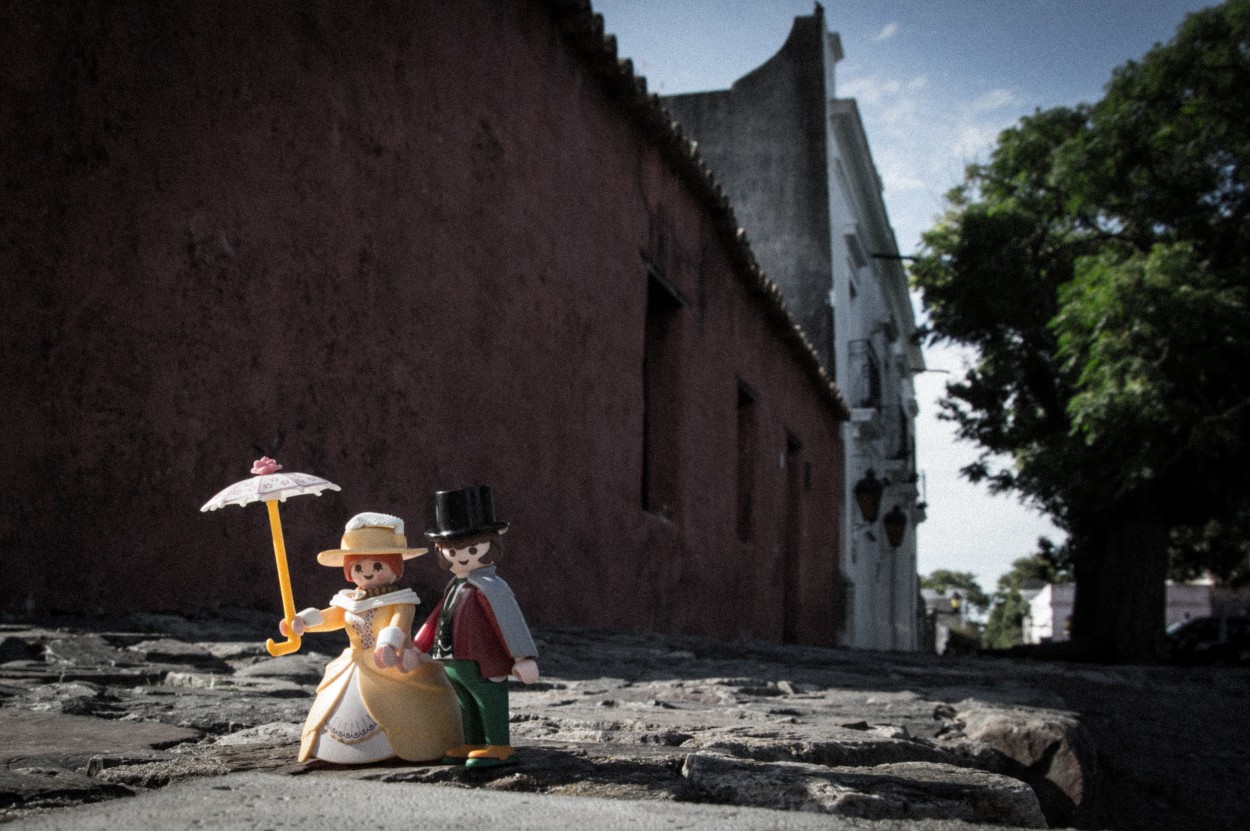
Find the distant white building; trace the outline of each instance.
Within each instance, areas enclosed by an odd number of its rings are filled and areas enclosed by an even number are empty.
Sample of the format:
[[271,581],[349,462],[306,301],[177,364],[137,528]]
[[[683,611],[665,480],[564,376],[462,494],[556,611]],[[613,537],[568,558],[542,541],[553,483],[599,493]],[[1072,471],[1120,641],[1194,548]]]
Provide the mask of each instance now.
[[1075,594],[1075,584],[1047,584],[1029,600],[1028,610],[1022,624],[1022,636],[1025,644],[1034,644],[1070,640],[1070,626]]
[[[820,6],[813,15],[796,17],[787,41],[775,56],[724,90],[666,97],[664,101],[724,187],[759,261],[847,399],[853,417],[843,430],[846,451],[845,500],[841,507],[843,535],[841,558],[848,647],[912,650],[920,648],[916,527],[925,517],[915,453],[914,420],[918,411],[912,378],[924,368],[906,276],[882,195],[882,187],[855,100],[835,97],[835,66],[843,57],[839,35],[828,32]],[[856,501],[856,485],[872,498],[873,510],[864,511]]]
[[[1065,641],[1070,640],[1070,625],[1076,587],[1072,584],[1046,584],[1030,601],[1022,627],[1024,643],[1031,644]],[[1166,588],[1166,625],[1169,627],[1193,618],[1208,616],[1213,613],[1214,586],[1208,583],[1175,584],[1170,582]]]

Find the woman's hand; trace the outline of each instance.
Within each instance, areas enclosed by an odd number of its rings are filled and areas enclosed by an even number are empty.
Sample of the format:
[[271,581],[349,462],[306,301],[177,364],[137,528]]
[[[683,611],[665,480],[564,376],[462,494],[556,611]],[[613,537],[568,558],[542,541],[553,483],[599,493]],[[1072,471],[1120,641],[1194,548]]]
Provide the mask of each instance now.
[[279,630],[281,634],[289,638],[302,636],[309,627],[320,625],[325,621],[321,610],[314,607],[310,607],[299,612],[291,619],[290,624],[284,619],[279,622]]
[[399,663],[399,656],[395,648],[388,644],[377,646],[374,653],[375,660],[378,665],[387,668],[391,668],[396,667]]
[[394,625],[383,628],[378,636],[376,648],[374,654],[375,660],[378,665],[385,668],[393,668],[399,666],[401,672],[408,671],[401,664],[401,648],[406,652],[405,646],[409,639],[409,634],[399,627]]
[[307,625],[303,618],[298,614],[292,618],[289,628],[286,619],[280,620],[278,628],[282,635],[288,637],[300,637],[306,632]]

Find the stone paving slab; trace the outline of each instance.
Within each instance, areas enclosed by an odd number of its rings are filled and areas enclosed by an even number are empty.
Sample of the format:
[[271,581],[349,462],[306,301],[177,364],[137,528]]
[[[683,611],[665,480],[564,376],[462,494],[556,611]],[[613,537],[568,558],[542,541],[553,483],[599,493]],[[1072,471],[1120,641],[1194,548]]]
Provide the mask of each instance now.
[[[510,831],[550,831],[554,829],[612,829],[616,831],[813,831],[900,831],[919,828],[914,823],[882,822],[790,811],[779,811],[733,806],[500,792],[411,783],[401,785],[342,778],[291,777],[255,772],[184,782],[134,798],[17,819],[10,827],[27,831],[116,831],[120,828],[228,828],[234,831],[270,831],[317,828],[439,829],[443,831],[475,831],[502,826]],[[929,831],[971,831],[985,827],[958,821],[935,819],[922,826]]]
[[864,818],[922,820],[955,818],[972,822],[1046,829],[1047,825],[1033,791],[1025,783],[983,771],[940,764],[914,762],[855,767],[837,767],[789,762],[763,763],[696,752],[684,759],[682,775],[704,789],[720,804],[780,807],[785,809]]
[[0,710],[0,765],[11,768],[38,765],[66,768],[85,767],[91,756],[116,754],[148,755],[160,749],[196,740],[202,735],[199,731],[160,723],[110,720],[48,712],[33,712],[5,708]]
[[101,782],[91,776],[57,768],[45,769],[22,768],[17,770],[0,769],[0,821],[16,810],[27,814],[50,811],[55,809],[132,796],[135,792],[124,786]]
[[[298,790],[306,780],[333,789],[352,782],[372,787],[450,789],[475,802],[486,793],[542,800],[572,797],[653,805],[717,806],[722,812],[779,809],[784,818],[824,812],[824,827],[935,828],[946,822],[1038,827],[1039,815],[1055,826],[1240,831],[1250,826],[1250,809],[1231,795],[1250,777],[1250,721],[1239,717],[1250,672],[1062,665],[728,642],[696,637],[576,629],[537,629],[544,679],[529,687],[513,685],[513,732],[522,765],[484,771],[395,761],[357,768],[295,763],[299,730],[325,663],[344,646],[341,632],[310,637],[299,655],[273,659],[262,650],[273,620],[238,613],[223,621],[159,616],[114,620],[89,632],[64,622],[34,626],[1,623],[7,661],[0,661],[0,750],[26,728],[26,750],[0,762],[0,823],[65,811],[65,806],[139,794],[130,804],[202,782],[208,805],[237,796],[210,783],[263,772]],[[112,805],[103,801],[78,818]]]

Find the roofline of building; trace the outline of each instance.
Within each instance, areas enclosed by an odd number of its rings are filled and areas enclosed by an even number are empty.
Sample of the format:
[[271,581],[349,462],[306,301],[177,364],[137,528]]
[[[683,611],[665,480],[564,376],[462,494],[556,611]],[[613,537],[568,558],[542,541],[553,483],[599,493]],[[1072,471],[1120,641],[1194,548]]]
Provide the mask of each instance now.
[[717,233],[724,244],[734,271],[752,293],[761,300],[761,307],[840,420],[849,420],[849,408],[841,392],[825,370],[814,347],[784,303],[780,289],[762,270],[748,242],[746,230],[740,226],[727,195],[698,152],[696,143],[685,135],[672,113],[663,106],[658,95],[648,92],[646,79],[634,72],[632,60],[618,58],[616,37],[605,33],[603,16],[593,11],[590,0],[546,0],[559,31],[581,56],[592,73],[602,81],[605,91],[619,102],[664,158],[705,207]]

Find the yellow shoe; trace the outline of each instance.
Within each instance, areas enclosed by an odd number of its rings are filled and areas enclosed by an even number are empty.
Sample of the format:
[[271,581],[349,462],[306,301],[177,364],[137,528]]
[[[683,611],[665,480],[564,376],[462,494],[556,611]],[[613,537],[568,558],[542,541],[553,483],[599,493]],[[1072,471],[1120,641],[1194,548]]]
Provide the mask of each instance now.
[[475,745],[463,744],[448,749],[441,760],[443,764],[456,764],[461,765],[465,764],[471,753],[479,751],[487,747],[486,745]]
[[513,747],[509,745],[488,745],[483,748],[473,750],[468,754],[468,758],[465,763],[466,767],[480,768],[514,764],[517,762],[517,755]]

